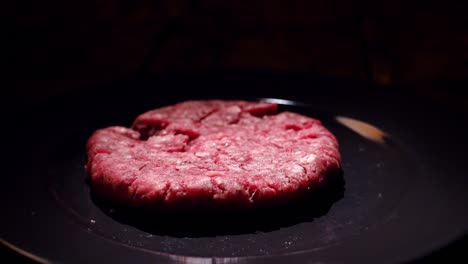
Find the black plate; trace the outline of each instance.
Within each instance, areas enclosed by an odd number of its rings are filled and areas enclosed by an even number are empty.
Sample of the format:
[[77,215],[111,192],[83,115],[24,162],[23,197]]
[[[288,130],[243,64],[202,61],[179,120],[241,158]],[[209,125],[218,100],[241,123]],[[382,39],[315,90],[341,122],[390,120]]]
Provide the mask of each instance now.
[[[185,224],[194,227],[179,233],[165,221],[153,220],[153,228],[117,217],[114,209],[102,205],[92,199],[85,181],[84,162],[84,144],[94,129],[112,125],[128,125],[137,114],[146,110],[194,97],[190,92],[182,96],[161,94],[161,89],[150,90],[146,82],[128,88],[127,84],[100,93],[77,95],[72,99],[66,97],[29,109],[20,110],[13,120],[9,121],[11,134],[6,143],[9,156],[2,193],[2,213],[0,235],[3,243],[38,257],[44,261],[76,263],[111,261],[117,263],[152,261],[163,262],[183,261],[193,263],[242,262],[282,262],[369,263],[382,262],[395,263],[411,260],[429,253],[466,234],[468,227],[468,216],[465,206],[467,198],[463,150],[466,145],[465,128],[459,125],[463,115],[382,93],[367,93],[365,97],[356,95],[338,96],[332,92],[311,96],[304,96],[302,101],[279,101],[281,110],[293,111],[318,118],[338,137],[342,154],[344,187],[319,212],[298,216],[291,212],[277,214],[263,220],[269,223],[250,225],[248,220],[233,228],[232,223],[213,232],[197,228],[195,219],[184,219],[177,221],[177,225]],[[386,135],[385,141],[379,142],[367,139],[337,121],[337,115],[360,120],[381,129]],[[222,93],[206,94],[202,98],[220,97]],[[305,206],[302,210],[316,210]],[[230,98],[240,98],[233,94]]]

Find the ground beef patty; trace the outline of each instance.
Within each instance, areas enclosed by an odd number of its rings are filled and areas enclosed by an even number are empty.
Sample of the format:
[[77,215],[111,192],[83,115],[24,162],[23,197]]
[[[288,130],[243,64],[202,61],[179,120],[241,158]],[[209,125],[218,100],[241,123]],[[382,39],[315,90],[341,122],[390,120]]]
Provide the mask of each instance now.
[[286,201],[315,189],[327,176],[340,170],[340,156],[337,140],[318,120],[289,112],[277,113],[277,105],[259,102],[228,101],[189,101],[147,112],[137,117],[131,128],[121,127],[110,127],[98,130],[91,136],[87,144],[88,161],[87,165],[91,186],[95,193],[116,202],[138,207],[153,208],[193,208],[217,206],[231,206],[245,208]]

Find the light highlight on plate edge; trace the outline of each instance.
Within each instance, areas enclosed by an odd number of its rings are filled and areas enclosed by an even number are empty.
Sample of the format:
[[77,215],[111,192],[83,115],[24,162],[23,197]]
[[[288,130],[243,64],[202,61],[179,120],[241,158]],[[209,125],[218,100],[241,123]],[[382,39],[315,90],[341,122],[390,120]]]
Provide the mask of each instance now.
[[359,120],[341,116],[334,117],[339,123],[343,125],[365,138],[370,140],[381,144],[385,144],[386,143],[385,139],[388,138],[388,135],[380,129],[374,126]]

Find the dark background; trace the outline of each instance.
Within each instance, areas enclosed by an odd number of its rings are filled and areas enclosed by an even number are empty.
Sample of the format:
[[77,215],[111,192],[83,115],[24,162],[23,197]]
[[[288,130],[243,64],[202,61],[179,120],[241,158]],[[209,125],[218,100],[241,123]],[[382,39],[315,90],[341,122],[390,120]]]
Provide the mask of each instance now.
[[14,1],[1,9],[7,18],[7,42],[13,45],[6,50],[6,74],[13,79],[15,94],[36,96],[61,93],[79,89],[104,81],[121,80],[172,73],[239,69],[296,72],[314,75],[366,81],[379,86],[420,87],[448,82],[466,82],[468,78],[468,25],[466,15],[468,4],[464,2],[456,4],[452,1],[354,0],[313,0],[272,1],[268,0],[245,1],[131,0],[94,0],[68,1],[47,0],[43,1]]
[[[232,76],[239,72],[261,73],[264,78],[271,74],[285,74],[302,78],[348,80],[354,83],[362,83],[363,89],[391,89],[421,95],[421,100],[430,99],[457,110],[468,111],[468,98],[463,90],[468,82],[468,2],[455,4],[451,1],[355,0],[346,1],[340,0],[292,0],[288,1],[268,0],[245,1],[131,0],[89,0],[73,1],[45,0],[41,1],[18,1],[2,4],[1,12],[7,19],[5,59],[5,69],[8,85],[4,92],[11,97],[3,106],[10,107],[19,103],[34,103],[50,97],[85,92],[92,92],[110,84],[171,76],[199,75],[209,78],[210,74],[228,73]],[[431,257],[439,262],[449,256],[460,255],[468,248],[466,239]],[[305,91],[293,86],[284,95],[297,97]],[[269,91],[267,87],[258,84],[251,92],[257,95]],[[348,93],[357,86],[342,85],[342,91]],[[237,92],[246,94],[250,93],[240,86]],[[178,89],[203,89],[203,87],[182,87]],[[7,251],[1,248],[0,256],[7,256]],[[317,92],[312,88],[307,93]],[[161,89],[161,93],[171,93]]]

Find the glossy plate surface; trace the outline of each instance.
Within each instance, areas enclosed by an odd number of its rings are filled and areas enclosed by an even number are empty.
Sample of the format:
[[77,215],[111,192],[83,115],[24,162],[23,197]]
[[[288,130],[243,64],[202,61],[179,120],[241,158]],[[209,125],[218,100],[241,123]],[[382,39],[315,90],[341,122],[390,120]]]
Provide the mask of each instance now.
[[[258,100],[280,103],[280,111],[292,111],[320,119],[336,136],[340,144],[343,163],[342,188],[334,189],[331,200],[324,199],[322,206],[302,206],[299,213],[290,211],[269,215],[254,224],[250,221],[226,222],[225,226],[209,229],[196,219],[152,220],[143,224],[128,219],[115,209],[107,207],[92,199],[84,170],[86,140],[95,129],[112,125],[128,126],[137,114],[150,109],[193,98],[189,93],[184,96],[163,96],[143,85],[135,87],[119,89],[112,93],[83,94],[72,99],[63,98],[22,111],[22,117],[11,120],[12,127],[10,140],[6,144],[10,157],[5,174],[2,209],[0,236],[3,242],[29,253],[46,262],[78,263],[110,261],[117,263],[151,261],[165,262],[182,261],[192,263],[270,262],[325,262],[368,263],[383,262],[394,263],[415,259],[465,235],[468,227],[468,216],[464,206],[467,199],[466,186],[466,170],[463,165],[464,128],[456,126],[459,116],[413,104],[407,100],[396,102],[381,94],[371,94],[366,97],[337,97],[333,95],[308,96],[298,100],[264,97]],[[229,99],[247,99],[244,95],[228,95]],[[212,93],[201,98],[221,98]]]

